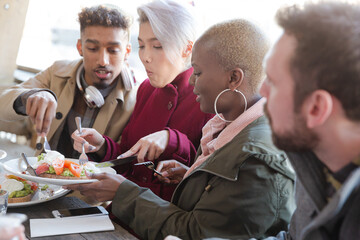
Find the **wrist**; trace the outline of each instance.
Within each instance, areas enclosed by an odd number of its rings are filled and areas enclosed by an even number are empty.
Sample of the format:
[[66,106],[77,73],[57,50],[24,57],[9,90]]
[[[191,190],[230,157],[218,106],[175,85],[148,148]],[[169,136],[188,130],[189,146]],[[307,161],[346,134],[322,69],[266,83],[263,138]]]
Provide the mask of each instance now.
[[107,147],[105,143],[105,139],[103,136],[100,145],[99,143],[99,148],[96,153],[100,158],[103,158],[105,156],[107,149]]

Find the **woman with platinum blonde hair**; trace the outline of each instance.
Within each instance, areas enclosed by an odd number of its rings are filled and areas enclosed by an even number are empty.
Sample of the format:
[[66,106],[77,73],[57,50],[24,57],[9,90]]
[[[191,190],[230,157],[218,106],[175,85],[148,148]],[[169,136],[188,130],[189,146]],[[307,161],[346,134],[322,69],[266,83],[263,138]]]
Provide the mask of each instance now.
[[129,122],[122,133],[122,138],[119,144],[107,136],[102,136],[93,129],[84,129],[81,136],[74,132],[74,148],[81,152],[82,145],[85,141],[85,149],[92,150],[87,152],[96,152],[102,162],[117,158],[121,153],[123,158],[137,154],[137,159],[131,163],[116,167],[117,172],[141,186],[150,188],[156,194],[166,200],[170,200],[176,186],[161,183],[151,170],[144,165],[133,165],[137,163],[152,161],[155,168],[160,161],[168,159],[175,159],[187,166],[192,166],[201,137],[201,129],[213,115],[203,113],[200,109],[200,105],[196,101],[196,97],[193,93],[193,87],[187,82],[193,71],[190,65],[190,61],[193,43],[196,37],[196,29],[195,18],[189,9],[175,1],[169,0],[162,0],[148,3],[138,8],[140,26],[138,39],[139,45],[139,56],[146,70],[148,77],[140,86],[138,90],[135,108]]
[[[143,24],[149,23],[154,34],[161,43],[163,49],[168,59],[174,64],[183,58],[184,52],[184,46],[186,46],[186,50],[190,51],[197,35],[197,22],[192,11],[189,7],[180,4],[175,1],[155,1],[150,4],[144,5],[139,7],[138,10],[140,26]],[[184,63],[186,68],[190,68],[191,64],[190,65],[191,54],[186,54],[187,56]]]
[[262,60],[268,49],[268,42],[262,32],[253,24],[245,20],[232,20],[215,25],[208,30],[195,42],[191,61],[194,71],[190,79],[202,111],[213,114],[219,113],[203,127],[203,135],[195,163],[190,169],[176,160],[161,161],[156,169],[163,175],[158,178],[168,183],[179,183],[170,202],[164,201],[149,190],[141,187],[119,175],[96,174],[92,176],[100,181],[86,185],[69,185],[70,188],[89,196],[96,196],[100,201],[113,200],[112,211],[120,220],[127,224],[143,239],[163,239],[168,235],[178,236],[182,239],[201,239],[217,237],[228,239],[248,239],[252,237],[259,239],[272,235],[282,229],[286,229],[295,206],[293,197],[293,184],[294,174],[288,163],[287,157],[272,144],[271,131],[263,112],[264,99],[259,95],[258,90],[263,78]]

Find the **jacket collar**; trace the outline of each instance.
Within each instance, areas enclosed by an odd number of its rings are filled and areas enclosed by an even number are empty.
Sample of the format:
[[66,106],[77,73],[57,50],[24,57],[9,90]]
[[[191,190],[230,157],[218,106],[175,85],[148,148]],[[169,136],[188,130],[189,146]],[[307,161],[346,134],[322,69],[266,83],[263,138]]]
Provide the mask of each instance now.
[[[336,193],[329,202],[316,217],[312,222],[304,228],[301,234],[301,239],[308,239],[307,236],[311,236],[309,234],[317,229],[321,228],[327,225],[329,226],[329,220],[338,219],[341,211],[347,206],[349,211],[351,211],[350,208],[358,203],[355,198],[360,192],[359,188],[360,184],[360,168],[358,168],[353,171],[340,189]],[[349,202],[352,204],[345,204]],[[354,196],[353,200],[351,197]]]
[[75,83],[75,79],[76,73],[78,68],[82,65],[83,61],[82,59],[77,59],[79,60],[70,61],[66,61],[63,65],[63,67],[56,68],[54,71],[54,75],[59,77],[62,78],[72,78],[72,79]]
[[192,67],[188,69],[179,74],[171,83],[166,86],[166,87],[175,88],[177,91],[180,97],[183,95],[187,94],[187,92],[189,89],[189,79],[193,72],[193,68]]
[[[245,160],[252,156],[254,156],[266,162],[268,166],[288,177],[294,179],[295,176],[285,154],[279,150],[273,145],[271,137],[271,131],[267,121],[266,117],[262,116],[250,124],[245,128],[228,143],[221,148],[217,150],[202,164],[189,175],[191,175],[198,171],[202,171],[209,172],[213,174],[232,181],[236,181],[241,167]],[[198,154],[201,154],[201,149]]]
[[323,169],[324,169],[324,166],[314,153],[310,151],[303,152],[286,152],[296,172],[297,178],[302,184],[304,188],[309,195],[314,204],[319,212],[327,203],[325,188],[326,181]]

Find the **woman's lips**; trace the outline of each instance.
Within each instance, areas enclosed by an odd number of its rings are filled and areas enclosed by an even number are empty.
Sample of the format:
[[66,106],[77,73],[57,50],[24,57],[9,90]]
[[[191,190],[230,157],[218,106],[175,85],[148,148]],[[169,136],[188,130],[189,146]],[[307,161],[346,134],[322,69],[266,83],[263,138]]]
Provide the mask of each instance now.
[[196,102],[199,102],[200,100],[200,95],[195,92],[195,90],[194,88],[193,92],[196,96]]
[[200,102],[200,96],[198,94],[196,97],[196,102]]
[[153,75],[153,72],[146,70],[147,75],[149,76]]

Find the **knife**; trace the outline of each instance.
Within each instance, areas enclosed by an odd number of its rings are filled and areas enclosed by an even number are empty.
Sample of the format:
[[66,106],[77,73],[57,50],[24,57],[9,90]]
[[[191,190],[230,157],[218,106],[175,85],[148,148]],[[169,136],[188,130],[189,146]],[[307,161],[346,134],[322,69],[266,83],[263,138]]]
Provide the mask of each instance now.
[[26,156],[25,153],[21,153],[21,155],[27,166],[26,170],[29,174],[33,176],[37,176],[37,175],[33,167],[30,165]]
[[132,156],[124,158],[119,158],[112,160],[96,164],[95,163],[95,167],[100,168],[108,167],[112,167],[114,166],[126,164],[131,162],[136,159],[137,159],[137,156]]

